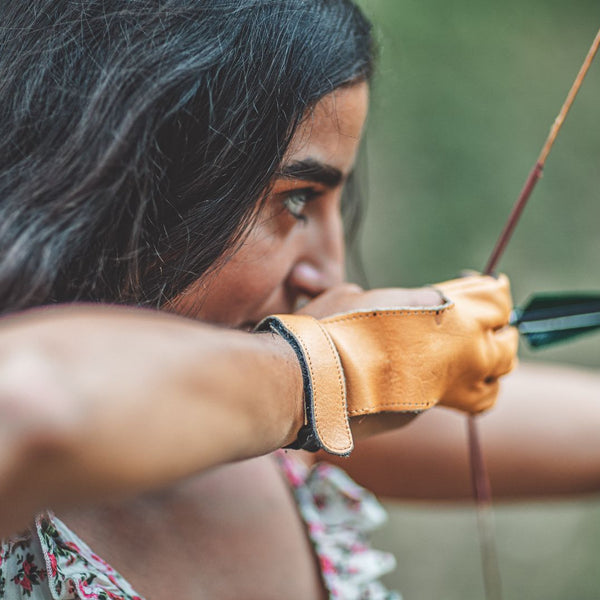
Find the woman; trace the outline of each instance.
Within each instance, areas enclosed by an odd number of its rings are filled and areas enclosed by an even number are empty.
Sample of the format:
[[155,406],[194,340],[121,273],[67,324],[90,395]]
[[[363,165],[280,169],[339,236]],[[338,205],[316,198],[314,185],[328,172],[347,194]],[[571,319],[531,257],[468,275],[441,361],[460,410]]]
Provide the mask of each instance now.
[[[338,471],[324,465],[307,474],[315,455],[269,454],[290,443],[310,447],[299,431],[319,436],[320,375],[329,383],[339,355],[350,408],[358,397],[353,388],[364,370],[374,384],[374,402],[389,393],[392,399],[355,416],[344,409],[339,426],[349,436],[336,454],[345,454],[372,430],[397,428],[437,401],[471,413],[491,406],[498,392],[498,377],[512,368],[516,342],[514,330],[505,328],[511,304],[506,279],[473,277],[427,289],[363,291],[343,283],[342,190],[352,171],[366,114],[372,63],[371,27],[350,1],[249,0],[198,2],[62,2],[41,0],[2,8],[2,138],[0,257],[2,323],[0,471],[3,587],[6,599],[30,593],[35,597],[266,598],[395,597],[376,581],[392,559],[365,546],[365,534],[382,516],[375,501]],[[349,312],[353,315],[377,314],[359,337],[374,345],[368,357],[391,353],[353,372],[364,356],[329,320],[319,322],[338,349],[313,373],[310,360],[319,354],[304,333],[321,317]],[[343,466],[360,474],[369,455],[374,489],[388,479],[381,456],[363,446]],[[268,314],[296,312],[303,305],[299,331],[286,321],[278,336],[249,334]],[[85,305],[13,314],[30,307],[76,302],[159,307],[160,311]],[[424,323],[409,340],[402,337],[415,320]],[[403,444],[396,433],[382,456]],[[40,510],[33,530],[17,535]],[[343,521],[341,536],[326,518]],[[374,309],[404,307],[398,316]],[[391,335],[388,325],[397,317],[404,319]],[[399,413],[387,414],[398,397]]]

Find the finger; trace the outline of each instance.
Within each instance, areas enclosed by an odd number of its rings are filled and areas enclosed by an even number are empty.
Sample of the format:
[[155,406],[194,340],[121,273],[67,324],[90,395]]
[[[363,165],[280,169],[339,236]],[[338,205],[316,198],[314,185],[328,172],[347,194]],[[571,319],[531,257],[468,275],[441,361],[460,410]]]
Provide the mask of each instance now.
[[501,274],[497,276],[478,274],[472,274],[464,277],[436,284],[434,286],[444,290],[465,291],[480,288],[485,288],[491,286],[493,289],[498,288],[503,289],[510,286],[508,277],[504,274]]
[[487,384],[485,392],[481,393],[478,399],[471,404],[469,412],[473,414],[479,414],[493,407],[499,394],[500,384],[497,380]]
[[472,287],[474,285],[479,285],[483,276],[477,273],[474,273],[458,278],[434,284],[432,286],[446,293],[450,293],[452,291],[461,290]]
[[462,292],[465,298],[472,300],[475,304],[478,312],[477,316],[483,326],[493,330],[497,330],[506,326],[509,322],[513,304],[510,292],[510,284],[508,278],[504,275],[500,275],[497,279],[489,276],[480,279],[480,286],[469,288],[465,288]]
[[492,372],[489,374],[493,377],[497,378],[508,373],[513,370],[517,362],[517,353],[519,338],[519,334],[517,329],[513,327],[506,327],[493,333],[493,342],[496,350],[497,356]]
[[[510,283],[505,274],[498,277],[481,276],[472,276],[447,282],[434,286],[450,299],[458,303],[464,298],[479,303],[482,314],[478,315],[485,327],[497,328],[507,324],[513,304],[510,292]],[[483,309],[488,309],[487,313]]]
[[429,287],[423,288],[387,288],[370,290],[364,294],[365,308],[381,309],[398,308],[428,308],[437,307],[445,303],[439,291]]
[[464,412],[475,414],[485,411],[493,406],[499,393],[500,385],[496,377],[489,380],[480,380],[475,384],[467,387],[463,387],[455,393],[448,397],[443,399],[443,404]]
[[355,307],[358,298],[362,297],[365,293],[361,287],[352,283],[344,283],[329,289],[318,296],[299,307],[294,312],[319,318],[323,318],[336,313],[351,310]]

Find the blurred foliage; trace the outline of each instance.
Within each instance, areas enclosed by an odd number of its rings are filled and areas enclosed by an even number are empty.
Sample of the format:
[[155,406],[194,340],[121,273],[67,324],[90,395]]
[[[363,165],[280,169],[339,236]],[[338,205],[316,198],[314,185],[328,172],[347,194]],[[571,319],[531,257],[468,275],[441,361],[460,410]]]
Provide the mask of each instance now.
[[[465,268],[482,269],[600,24],[600,1],[581,0],[571,3],[546,0],[505,0],[501,3],[455,0],[451,2],[416,0],[362,0],[363,7],[376,26],[380,47],[379,69],[374,86],[367,135],[368,208],[361,244],[369,284],[410,286],[452,278]],[[522,304],[533,291],[600,289],[600,56],[591,69],[548,160],[543,178],[538,184],[499,268],[511,276],[515,301]],[[600,337],[593,337],[532,357],[600,367]]]
[[[410,286],[452,278],[465,268],[482,269],[600,24],[599,0],[505,0],[501,2],[466,0],[361,0],[361,4],[376,26],[380,47],[380,65],[374,87],[366,143],[365,167],[368,208],[361,240],[363,260],[370,286]],[[522,304],[533,291],[600,290],[600,55],[595,61],[547,162],[545,170],[499,267],[511,276],[515,301]],[[599,502],[497,507],[497,533],[505,600],[592,599],[600,597],[600,576],[595,565],[600,548],[600,509]],[[473,509],[409,505],[391,508],[391,524],[375,541],[396,554],[400,568],[386,582],[404,593],[405,600],[458,600],[483,598],[479,550]],[[521,358],[565,362],[596,368],[600,366],[600,335],[592,335],[582,341],[534,354],[523,347]]]
[[[502,581],[503,600],[597,600],[600,596],[600,572],[597,567],[600,542],[600,503],[579,501],[506,505],[495,506],[496,538]],[[386,580],[391,589],[400,590],[404,600],[481,600],[485,598],[474,509],[409,505],[390,511],[390,523],[384,532],[378,532],[374,542],[377,548],[391,550],[397,558],[398,568]]]

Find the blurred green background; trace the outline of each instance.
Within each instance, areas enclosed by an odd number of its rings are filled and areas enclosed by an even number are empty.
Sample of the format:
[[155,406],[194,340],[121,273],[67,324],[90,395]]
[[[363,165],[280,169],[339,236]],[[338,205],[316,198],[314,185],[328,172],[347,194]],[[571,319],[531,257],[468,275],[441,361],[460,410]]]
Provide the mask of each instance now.
[[[600,24],[600,0],[506,0],[499,2],[464,0],[362,0],[361,4],[375,24],[380,45],[380,64],[373,92],[363,167],[367,174],[368,208],[360,244],[370,286],[415,285],[452,278],[465,268],[482,269]],[[511,276],[516,303],[522,303],[533,291],[600,290],[600,61],[597,57],[546,164],[546,168],[499,268]],[[499,551],[506,599],[600,599],[600,501],[591,501],[500,506],[496,510]],[[391,526],[376,540],[398,556],[399,570],[386,581],[403,592],[405,600],[483,598],[474,512],[466,507],[391,505]],[[600,369],[600,333],[567,346],[534,354],[522,347],[521,359],[563,362]]]

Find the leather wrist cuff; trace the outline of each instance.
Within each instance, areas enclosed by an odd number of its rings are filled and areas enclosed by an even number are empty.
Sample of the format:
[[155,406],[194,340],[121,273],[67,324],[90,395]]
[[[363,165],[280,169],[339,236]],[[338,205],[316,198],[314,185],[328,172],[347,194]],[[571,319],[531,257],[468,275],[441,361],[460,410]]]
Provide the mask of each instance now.
[[305,421],[298,433],[297,441],[286,447],[314,452],[323,449],[330,453],[342,456],[349,455],[353,448],[353,441],[349,423],[344,375],[338,352],[328,333],[317,320],[312,317],[303,315],[268,316],[257,326],[256,331],[270,331],[278,334],[288,341],[296,353],[302,370],[304,390]]

